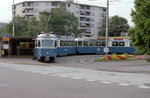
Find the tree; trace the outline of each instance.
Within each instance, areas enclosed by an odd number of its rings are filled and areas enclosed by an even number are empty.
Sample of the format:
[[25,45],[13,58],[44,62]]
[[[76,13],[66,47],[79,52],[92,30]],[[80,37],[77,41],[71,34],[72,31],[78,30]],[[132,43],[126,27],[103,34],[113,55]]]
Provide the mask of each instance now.
[[106,17],[103,17],[102,22],[102,26],[100,28],[100,32],[99,30],[98,36],[104,37],[106,33]]
[[131,38],[132,42],[132,43],[136,48],[136,52],[139,53],[143,53],[141,54],[147,53],[145,54],[150,54],[150,13],[149,15],[150,11],[150,0],[135,0],[134,5],[135,3],[135,10],[132,9],[131,15],[132,19],[133,23],[134,21],[135,26],[129,29],[129,34]]
[[115,16],[111,17],[109,23],[109,36],[114,37],[116,36],[117,37],[121,35],[121,32],[127,32],[129,28],[128,22],[125,18],[117,16],[116,14]]
[[[15,36],[27,36],[27,31],[26,33],[27,29],[27,22],[29,22],[22,17],[18,16],[16,16],[15,19]],[[5,26],[5,30],[3,31],[6,33],[10,33],[8,34],[12,35],[12,20],[10,23]]]
[[41,30],[47,32],[51,31],[51,25],[50,21],[51,15],[50,11],[42,11],[40,14],[40,18],[39,22],[41,27]]
[[41,32],[41,29],[39,23],[36,19],[37,18],[33,17],[32,18],[28,20],[27,30],[28,36],[32,37],[35,36],[40,32]]
[[61,8],[56,8],[52,10],[51,11],[51,16],[50,20],[51,26],[50,26],[52,31],[56,33],[58,35],[72,35],[77,36],[79,32],[78,27],[78,21],[77,17],[75,17],[73,13],[67,12],[66,8],[63,6],[59,7]]

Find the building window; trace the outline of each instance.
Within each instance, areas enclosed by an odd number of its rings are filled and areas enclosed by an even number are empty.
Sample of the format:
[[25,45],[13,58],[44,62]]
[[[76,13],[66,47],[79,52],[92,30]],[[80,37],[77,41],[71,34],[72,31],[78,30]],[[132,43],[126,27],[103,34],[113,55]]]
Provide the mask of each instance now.
[[85,18],[84,17],[80,17],[80,21],[84,21]]
[[106,12],[106,9],[103,9],[104,12]]
[[68,4],[68,7],[70,7],[70,4]]
[[85,9],[85,6],[84,5],[80,5],[80,9]]
[[37,2],[36,1],[35,6],[39,6],[39,3]]
[[105,17],[106,15],[106,13],[102,13],[102,16]]
[[39,9],[35,9],[35,12],[38,13],[39,11]]
[[58,6],[58,2],[52,2],[52,6]]
[[90,10],[90,6],[86,6],[86,9],[89,10]]
[[50,6],[50,3],[46,2],[45,4],[46,6]]
[[80,23],[80,27],[85,27],[87,25],[84,23]]

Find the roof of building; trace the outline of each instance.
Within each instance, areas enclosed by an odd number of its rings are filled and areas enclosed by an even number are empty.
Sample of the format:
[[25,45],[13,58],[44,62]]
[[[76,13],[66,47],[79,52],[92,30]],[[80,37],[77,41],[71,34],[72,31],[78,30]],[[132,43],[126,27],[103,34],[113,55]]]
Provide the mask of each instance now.
[[69,0],[69,2],[65,0],[27,0],[14,4],[16,5],[26,2],[53,2],[51,1],[56,2],[60,2],[71,3],[81,5],[87,5],[95,7],[103,8],[107,8],[105,7],[96,5],[88,4],[77,2],[70,2]]

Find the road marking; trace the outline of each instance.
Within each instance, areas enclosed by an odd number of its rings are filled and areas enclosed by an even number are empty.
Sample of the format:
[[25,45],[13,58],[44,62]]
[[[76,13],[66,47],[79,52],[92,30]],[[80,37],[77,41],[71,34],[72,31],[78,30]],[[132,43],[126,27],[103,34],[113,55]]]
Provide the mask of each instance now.
[[150,88],[150,87],[143,85],[137,87],[141,88],[148,89]]
[[45,75],[46,74],[50,74],[47,72],[43,72],[39,73]]
[[125,86],[129,86],[130,84],[121,83],[121,84],[118,85]]
[[150,76],[149,74],[135,73],[124,73],[114,72],[104,71],[89,69],[77,68],[69,67],[51,66],[36,66],[30,65],[24,66],[26,65],[9,64],[4,64],[0,63],[0,67],[3,67],[17,70],[30,72],[33,73],[37,73],[45,75],[48,74],[52,76],[56,76],[65,78],[66,77],[74,79],[84,79],[86,81],[97,81],[97,80],[101,82],[102,83],[108,84],[113,83],[118,83],[118,85],[124,86],[135,85],[140,88],[146,88],[146,89],[150,88],[150,87],[143,84],[149,84],[150,82]]
[[72,79],[81,79],[83,78],[77,77],[72,77]]
[[109,84],[113,82],[105,81],[101,81],[101,83]]
[[70,76],[60,75],[62,76],[59,76],[65,78]]
[[97,80],[91,79],[86,79],[86,81],[89,81],[92,82]]

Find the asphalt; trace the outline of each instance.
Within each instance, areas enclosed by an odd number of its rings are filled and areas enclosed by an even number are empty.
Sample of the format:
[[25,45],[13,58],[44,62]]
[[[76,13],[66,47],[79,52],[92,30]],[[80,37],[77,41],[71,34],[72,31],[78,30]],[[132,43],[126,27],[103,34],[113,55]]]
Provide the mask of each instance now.
[[34,56],[24,55],[22,56],[12,56],[8,57],[8,56],[0,58],[0,63],[17,64],[21,64],[37,66],[57,66],[72,67],[83,68],[99,70],[108,71],[116,72],[129,73],[137,73],[150,74],[150,62],[145,62],[144,60],[132,61],[125,61],[109,62],[94,62],[95,59],[100,57],[100,55],[76,55],[70,56],[58,57],[55,62],[46,63],[37,61],[38,60],[33,60]]

